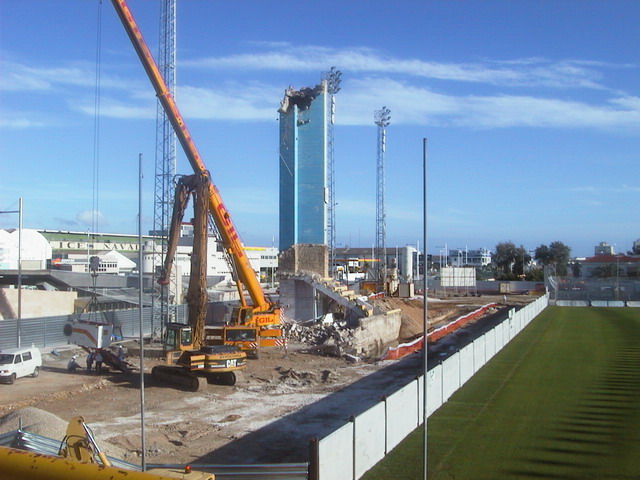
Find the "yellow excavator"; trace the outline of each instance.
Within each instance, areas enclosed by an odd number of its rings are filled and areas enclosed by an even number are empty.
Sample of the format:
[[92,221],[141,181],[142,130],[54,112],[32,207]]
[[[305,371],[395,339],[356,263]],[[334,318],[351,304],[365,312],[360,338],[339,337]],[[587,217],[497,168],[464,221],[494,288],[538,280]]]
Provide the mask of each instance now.
[[168,248],[159,282],[161,284],[169,283],[170,271],[177,246],[181,222],[190,196],[195,195],[194,242],[191,260],[191,273],[187,297],[189,324],[170,323],[165,326],[164,351],[166,364],[155,366],[152,370],[152,378],[161,383],[167,383],[191,391],[197,391],[205,378],[208,383],[231,385],[236,384],[236,371],[246,368],[246,354],[235,345],[214,344],[205,341],[205,324],[207,309],[206,271],[207,215],[206,201],[208,192],[206,179],[199,175],[183,176],[177,184]]
[[[194,172],[188,183],[186,192],[199,192],[196,196],[196,202],[201,206],[196,209],[197,218],[201,217],[198,211],[212,218],[232,267],[233,277],[238,289],[240,304],[234,311],[229,325],[212,329],[206,332],[203,325],[191,315],[191,309],[198,309],[199,318],[204,318],[206,303],[206,273],[203,267],[201,272],[195,275],[205,275],[204,283],[201,277],[189,294],[190,323],[194,328],[195,348],[199,343],[235,346],[256,357],[259,347],[285,346],[280,307],[266,296],[252,267],[234,224],[187,128],[184,120],[125,0],[111,0],[154,89]],[[198,254],[201,267],[206,264],[206,219],[197,229],[202,235],[200,240],[205,246],[194,246],[194,253]],[[167,276],[174,258],[167,255],[164,269]],[[177,201],[173,209],[184,209],[184,205]],[[165,276],[160,281],[167,281]]]

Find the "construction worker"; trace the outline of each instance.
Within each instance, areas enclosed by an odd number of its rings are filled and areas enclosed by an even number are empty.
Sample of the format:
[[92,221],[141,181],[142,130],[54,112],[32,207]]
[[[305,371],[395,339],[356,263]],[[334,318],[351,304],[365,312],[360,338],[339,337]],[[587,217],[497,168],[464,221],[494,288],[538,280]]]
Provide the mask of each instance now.
[[81,366],[76,362],[77,356],[78,355],[73,355],[69,361],[67,366],[68,370],[68,371],[72,373],[76,371]]
[[92,350],[92,352],[90,352],[86,359],[87,371],[89,374],[92,370],[92,368],[95,358],[95,354]]
[[101,368],[102,366],[103,358],[100,352],[96,352],[95,357],[95,369],[96,373],[100,373]]

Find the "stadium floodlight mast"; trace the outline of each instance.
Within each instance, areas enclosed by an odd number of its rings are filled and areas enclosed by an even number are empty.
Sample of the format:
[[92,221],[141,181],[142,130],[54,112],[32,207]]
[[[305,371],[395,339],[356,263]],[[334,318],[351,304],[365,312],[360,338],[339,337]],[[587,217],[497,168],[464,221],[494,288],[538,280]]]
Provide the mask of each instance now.
[[390,120],[391,118],[390,113],[390,109],[383,105],[382,109],[378,110],[374,113],[374,123],[380,127],[386,127],[390,125]]
[[327,91],[330,95],[334,95],[338,93],[341,89],[340,85],[342,73],[339,69],[338,71],[335,66],[332,66],[330,70],[324,74],[323,78],[327,81]]
[[340,91],[340,87],[342,72],[332,66],[330,70],[324,73],[322,78],[327,83],[327,94],[329,95],[330,107],[330,114],[327,118],[327,178],[328,196],[327,229],[329,257],[329,268],[331,276],[334,276],[335,251],[336,243],[336,233],[335,210],[336,203],[335,194],[335,169],[334,146],[335,103],[335,95]]
[[386,127],[390,125],[390,109],[385,106],[381,109],[374,112],[374,122],[378,127],[377,171],[376,174],[377,185],[376,192],[376,232],[375,245],[376,275],[375,282],[382,282],[383,288],[386,288],[386,229],[385,206],[385,188],[384,159],[386,148]]

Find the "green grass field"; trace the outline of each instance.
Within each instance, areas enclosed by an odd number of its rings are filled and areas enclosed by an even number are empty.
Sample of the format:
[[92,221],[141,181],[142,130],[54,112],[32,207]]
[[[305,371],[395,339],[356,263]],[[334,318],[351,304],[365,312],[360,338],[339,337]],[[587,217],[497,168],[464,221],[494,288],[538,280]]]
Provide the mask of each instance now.
[[[434,480],[499,479],[640,479],[640,308],[585,308],[549,307],[431,416],[428,422],[428,478]],[[389,479],[422,479],[423,429],[419,428],[362,478],[366,480]]]

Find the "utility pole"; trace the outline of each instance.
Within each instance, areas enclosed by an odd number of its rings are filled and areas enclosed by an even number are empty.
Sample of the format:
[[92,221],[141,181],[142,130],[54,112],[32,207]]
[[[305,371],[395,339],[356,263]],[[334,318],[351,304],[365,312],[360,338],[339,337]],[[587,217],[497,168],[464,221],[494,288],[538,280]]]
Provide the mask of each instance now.
[[376,196],[376,226],[375,249],[375,258],[377,265],[375,269],[376,275],[375,282],[382,282],[382,287],[385,288],[386,282],[386,234],[385,197],[385,187],[384,160],[386,148],[386,128],[390,123],[390,110],[385,105],[381,109],[374,112],[374,122],[378,127],[377,164],[376,177],[377,181]]

